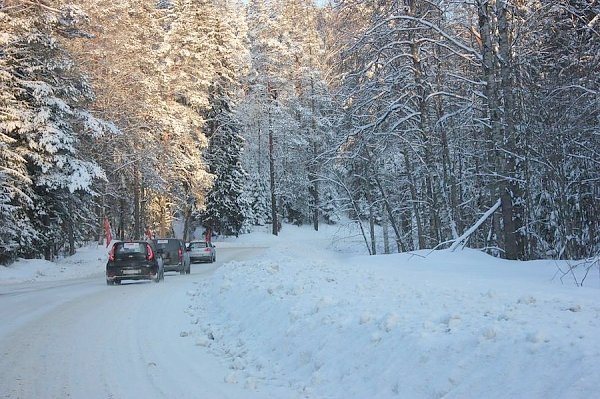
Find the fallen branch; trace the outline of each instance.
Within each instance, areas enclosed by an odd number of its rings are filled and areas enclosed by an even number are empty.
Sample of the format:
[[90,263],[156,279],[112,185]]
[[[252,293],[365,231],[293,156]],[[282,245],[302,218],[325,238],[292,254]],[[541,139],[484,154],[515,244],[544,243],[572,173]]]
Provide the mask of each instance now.
[[482,224],[499,208],[501,204],[501,200],[499,198],[496,203],[486,212],[482,216],[475,224],[468,229],[458,238],[457,238],[449,249],[452,251],[456,250],[460,245],[462,243],[468,239],[477,229]]

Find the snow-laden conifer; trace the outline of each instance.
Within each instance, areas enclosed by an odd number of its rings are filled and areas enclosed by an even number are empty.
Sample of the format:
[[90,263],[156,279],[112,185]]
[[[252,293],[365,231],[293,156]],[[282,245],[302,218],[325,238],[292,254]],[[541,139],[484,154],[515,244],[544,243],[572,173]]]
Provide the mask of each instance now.
[[0,9],[0,17],[6,30],[2,37],[3,50],[0,59],[0,83],[2,87],[0,127],[2,179],[1,201],[7,222],[12,222],[17,231],[7,228],[3,240],[5,257],[9,253],[40,254],[43,250],[47,257],[52,257],[57,247],[65,243],[64,234],[73,231],[69,212],[69,204],[77,193],[92,194],[94,181],[105,178],[104,172],[92,158],[81,156],[80,149],[114,127],[94,117],[86,108],[93,98],[92,90],[85,78],[77,69],[70,55],[61,44],[58,35],[73,37],[79,35],[77,24],[82,15],[78,9],[69,6],[61,10],[43,6],[16,2],[11,6]]

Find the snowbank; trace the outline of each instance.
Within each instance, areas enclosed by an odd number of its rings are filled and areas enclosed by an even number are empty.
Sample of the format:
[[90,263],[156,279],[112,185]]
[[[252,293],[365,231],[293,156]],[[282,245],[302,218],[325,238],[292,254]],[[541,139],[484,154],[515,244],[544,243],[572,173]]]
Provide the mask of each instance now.
[[[559,282],[555,262],[512,262],[496,259],[476,251],[449,252],[441,251],[382,256],[356,256],[329,251],[331,231],[317,233],[287,225],[279,238],[268,237],[269,254],[255,260],[225,264],[190,294],[189,313],[192,325],[188,335],[196,345],[228,360],[231,372],[225,381],[267,391],[270,385],[290,387],[299,397],[318,398],[482,398],[585,398],[594,397],[600,389],[594,370],[600,362],[600,301],[598,288],[575,287],[572,281]],[[260,245],[259,234],[240,239],[239,245]]]
[[58,259],[55,263],[41,259],[20,259],[8,267],[0,266],[0,284],[5,284],[29,282],[34,281],[53,281],[86,277],[104,273],[107,257],[107,248],[101,245],[92,244],[78,249],[75,256]]

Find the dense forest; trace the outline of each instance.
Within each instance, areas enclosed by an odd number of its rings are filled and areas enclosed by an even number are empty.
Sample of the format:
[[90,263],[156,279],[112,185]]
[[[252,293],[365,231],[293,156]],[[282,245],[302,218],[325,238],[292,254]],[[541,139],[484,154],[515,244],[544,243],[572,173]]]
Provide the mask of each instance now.
[[18,257],[54,257],[61,253],[74,253],[80,243],[103,238],[103,220],[108,219],[117,238],[141,238],[148,227],[161,236],[170,236],[174,219],[182,221],[184,240],[199,225],[230,236],[246,232],[254,225],[271,225],[274,235],[288,223],[309,224],[318,230],[320,223],[357,223],[369,253],[468,246],[510,259],[575,259],[600,256],[600,0],[334,0],[325,5],[299,0],[0,0],[0,263],[8,264]]

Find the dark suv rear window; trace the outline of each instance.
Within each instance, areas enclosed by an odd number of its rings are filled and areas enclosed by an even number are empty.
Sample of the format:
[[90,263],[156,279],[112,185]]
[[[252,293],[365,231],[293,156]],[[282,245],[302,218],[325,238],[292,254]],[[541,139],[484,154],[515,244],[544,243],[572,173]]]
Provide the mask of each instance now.
[[157,248],[169,251],[177,251],[180,247],[180,241],[177,239],[157,239],[155,241]]
[[115,257],[116,259],[131,258],[144,258],[146,255],[146,244],[137,242],[119,242],[115,244],[114,251]]

